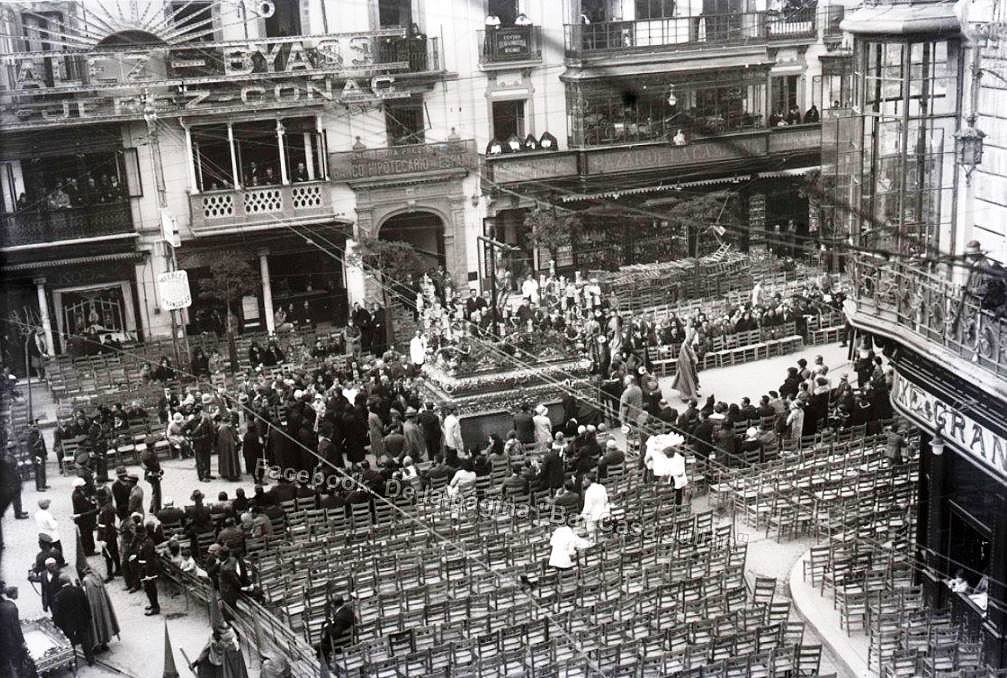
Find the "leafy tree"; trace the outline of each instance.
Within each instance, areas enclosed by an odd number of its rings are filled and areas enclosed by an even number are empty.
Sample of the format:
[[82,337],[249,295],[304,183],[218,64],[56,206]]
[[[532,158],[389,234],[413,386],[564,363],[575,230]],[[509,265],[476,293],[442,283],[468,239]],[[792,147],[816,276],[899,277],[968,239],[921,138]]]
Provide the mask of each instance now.
[[220,251],[217,260],[211,268],[211,278],[202,285],[201,297],[224,304],[226,311],[226,329],[229,357],[232,368],[237,365],[237,353],[234,335],[235,331],[232,307],[241,297],[257,289],[261,283],[259,275],[248,262],[246,253],[239,250]]
[[573,233],[578,220],[576,215],[571,213],[561,214],[551,207],[546,208],[539,206],[526,215],[524,222],[529,231],[529,241],[534,247],[546,250],[554,262],[558,257],[559,250],[564,247],[572,245]]
[[667,213],[666,219],[671,233],[682,233],[687,239],[689,256],[699,256],[716,249],[718,240],[740,244],[744,242],[747,225],[743,218],[740,201],[735,194],[724,190],[693,197],[683,197],[676,202],[662,207]]
[[387,340],[390,345],[394,338],[389,290],[393,291],[409,303],[415,301],[411,298],[412,292],[405,283],[411,277],[416,278],[427,272],[428,267],[424,259],[409,242],[386,240],[369,236],[358,239],[351,263],[359,265],[381,285],[383,304],[387,312],[386,323]]

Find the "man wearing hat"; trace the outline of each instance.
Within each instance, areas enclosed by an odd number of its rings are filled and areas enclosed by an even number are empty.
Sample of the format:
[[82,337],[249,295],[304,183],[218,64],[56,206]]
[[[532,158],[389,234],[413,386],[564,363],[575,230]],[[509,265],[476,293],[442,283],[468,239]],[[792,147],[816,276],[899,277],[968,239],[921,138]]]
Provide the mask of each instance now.
[[62,631],[73,646],[81,645],[88,665],[92,667],[94,663],[93,650],[94,645],[91,635],[91,611],[85,592],[79,587],[73,585],[71,575],[67,573],[61,573],[58,580],[58,587],[51,601],[53,622]]
[[97,525],[98,531],[98,538],[102,543],[101,552],[106,564],[106,582],[110,582],[115,576],[121,574],[121,563],[118,542],[118,531],[116,527],[116,510],[112,500],[112,496],[108,489],[101,487],[97,494],[99,505],[99,509]]
[[136,561],[137,565],[137,570],[142,588],[147,596],[149,604],[145,609],[145,616],[159,615],[160,611],[158,597],[157,582],[159,567],[158,558],[151,530],[142,525],[137,528],[137,538],[143,538],[140,546]]
[[625,459],[625,454],[618,446],[615,440],[607,440],[605,453],[598,462],[597,469],[598,467],[597,475],[598,479],[603,480],[607,478],[607,473],[610,466],[615,466],[624,463]]
[[202,482],[208,482],[214,478],[210,473],[210,460],[213,442],[216,436],[216,431],[209,410],[209,406],[212,402],[212,394],[202,394],[203,408],[200,415],[192,426],[190,434],[195,454],[198,479]]
[[[22,482],[19,472],[17,459],[14,453],[15,444],[10,442],[0,459],[0,518],[6,513],[7,506],[13,505],[16,519],[25,519],[29,516],[23,509],[21,500]],[[3,545],[2,533],[0,533],[0,545]]]
[[759,428],[755,426],[751,426],[746,430],[745,437],[741,444],[741,451],[746,463],[752,464],[761,462],[762,458],[763,444],[759,436]]
[[111,486],[111,492],[114,502],[116,515],[121,522],[129,516],[129,497],[132,487],[128,479],[128,473],[125,466],[119,466],[115,469],[116,479]]
[[534,436],[535,442],[538,448],[543,451],[547,450],[550,446],[553,439],[552,426],[547,407],[543,404],[539,404],[535,409],[535,414],[532,419],[534,426]]
[[71,497],[73,513],[73,519],[80,533],[82,547],[86,556],[95,555],[94,533],[97,521],[97,507],[93,498],[87,491],[86,482],[80,478],[75,478],[73,482],[73,491]]
[[643,406],[643,395],[642,391],[636,382],[636,378],[631,375],[627,375],[624,379],[624,389],[620,398],[620,419],[623,426],[628,426],[631,422],[635,422]]
[[405,416],[405,420],[402,431],[405,441],[404,454],[412,457],[414,461],[421,461],[426,459],[426,442],[422,429],[417,421],[418,412],[414,407],[410,406],[406,408]]

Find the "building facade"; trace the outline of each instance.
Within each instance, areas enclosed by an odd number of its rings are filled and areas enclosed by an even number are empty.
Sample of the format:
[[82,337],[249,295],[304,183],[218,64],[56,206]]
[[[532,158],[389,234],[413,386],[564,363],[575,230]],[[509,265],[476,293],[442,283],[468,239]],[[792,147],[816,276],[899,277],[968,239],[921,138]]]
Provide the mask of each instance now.
[[[847,305],[847,317],[857,329],[872,334],[890,356],[896,372],[892,404],[921,430],[921,456],[916,564],[927,599],[935,607],[949,610],[971,639],[983,644],[985,663],[1005,667],[1007,551],[1007,323],[1002,296],[995,292],[1004,275],[997,260],[1003,257],[1005,223],[1002,155],[1004,74],[1002,56],[1003,24],[990,8],[974,3],[871,3],[848,15],[842,26],[854,36],[854,98],[851,114],[836,126],[837,153],[824,163],[834,178],[836,218],[851,244],[855,293]],[[969,583],[969,591],[953,592],[944,582],[958,574]]]
[[[538,204],[584,213],[577,243],[557,265],[584,270],[643,260],[642,249],[626,245],[640,233],[671,241],[659,213],[679,197],[729,189],[754,229],[791,219],[814,231],[801,190],[804,174],[820,165],[820,118],[849,104],[850,52],[838,25],[845,8],[835,4],[629,0],[456,0],[445,4],[416,0],[271,0],[257,4],[233,0],[80,0],[3,4],[3,63],[0,96],[0,190],[5,226],[1,250],[5,317],[33,318],[43,326],[51,353],[87,352],[80,339],[150,340],[180,332],[220,331],[226,307],[213,292],[212,271],[221,258],[243,258],[260,273],[260,284],[230,306],[240,328],[272,331],[278,318],[342,320],[350,303],[365,298],[365,275],[343,256],[362,237],[408,241],[432,268],[443,267],[458,286],[483,286],[493,272],[479,237],[491,234],[516,246],[508,261],[514,280],[550,265],[530,244],[523,218]],[[172,269],[188,271],[193,305],[175,316],[163,309],[157,278]],[[17,364],[14,324],[8,321],[5,362]]]

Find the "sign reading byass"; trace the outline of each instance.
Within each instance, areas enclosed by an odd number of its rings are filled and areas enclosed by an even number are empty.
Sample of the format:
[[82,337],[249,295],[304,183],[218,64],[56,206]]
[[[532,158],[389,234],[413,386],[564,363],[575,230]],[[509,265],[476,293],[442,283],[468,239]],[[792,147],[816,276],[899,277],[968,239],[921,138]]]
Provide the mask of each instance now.
[[949,404],[896,373],[891,402],[900,410],[930,431],[941,435],[944,440],[1003,478],[1007,478],[1007,439],[971,418],[960,409]]

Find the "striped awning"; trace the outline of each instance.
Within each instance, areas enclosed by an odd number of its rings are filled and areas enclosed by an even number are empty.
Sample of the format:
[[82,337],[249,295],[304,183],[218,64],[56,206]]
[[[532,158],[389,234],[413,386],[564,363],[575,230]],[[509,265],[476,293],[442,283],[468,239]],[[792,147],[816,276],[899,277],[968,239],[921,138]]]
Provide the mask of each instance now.
[[88,264],[112,261],[128,260],[139,261],[145,256],[141,252],[133,251],[116,253],[100,254],[84,257],[65,258],[53,260],[24,262],[12,264],[0,264],[0,270],[8,272],[67,266]]
[[615,190],[591,194],[579,194],[565,195],[561,197],[561,202],[567,203],[587,200],[610,199],[617,199],[623,196],[650,193],[669,190],[674,190],[700,186],[705,186],[746,181],[752,177],[748,174],[717,177],[684,182],[663,182],[659,184]]

